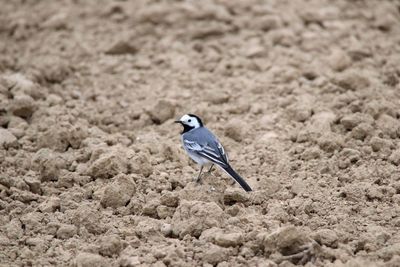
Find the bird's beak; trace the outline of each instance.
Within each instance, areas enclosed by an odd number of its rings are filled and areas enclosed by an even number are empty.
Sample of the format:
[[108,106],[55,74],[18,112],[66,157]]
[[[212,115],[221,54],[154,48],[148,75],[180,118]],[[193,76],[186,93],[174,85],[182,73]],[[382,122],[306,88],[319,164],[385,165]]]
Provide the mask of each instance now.
[[177,121],[174,121],[174,123],[183,123],[179,120],[175,120]]

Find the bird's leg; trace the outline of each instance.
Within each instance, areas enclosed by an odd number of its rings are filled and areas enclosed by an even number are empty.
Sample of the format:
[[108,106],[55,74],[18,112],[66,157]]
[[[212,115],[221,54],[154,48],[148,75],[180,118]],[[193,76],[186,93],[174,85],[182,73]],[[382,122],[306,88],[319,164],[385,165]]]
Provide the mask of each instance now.
[[200,170],[198,176],[194,178],[194,181],[199,182],[200,182],[202,172],[203,168],[203,165],[201,165]]
[[207,170],[207,174],[211,174],[211,172],[213,168],[214,164],[211,164],[211,165],[208,171]]

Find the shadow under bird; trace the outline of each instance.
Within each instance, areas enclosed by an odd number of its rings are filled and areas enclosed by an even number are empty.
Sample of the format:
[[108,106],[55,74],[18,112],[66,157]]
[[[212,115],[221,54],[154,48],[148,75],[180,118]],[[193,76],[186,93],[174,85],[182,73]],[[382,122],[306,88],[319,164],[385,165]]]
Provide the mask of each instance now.
[[234,179],[245,191],[252,191],[251,187],[246,182],[230,165],[228,159],[227,155],[223,147],[214,134],[210,130],[203,126],[202,120],[198,116],[191,114],[185,114],[180,119],[174,122],[179,123],[183,126],[183,130],[181,133],[181,139],[185,150],[188,154],[190,158],[200,165],[200,170],[198,176],[195,178],[196,182],[200,180],[204,165],[211,165],[209,171],[210,173],[215,163],[218,166]]

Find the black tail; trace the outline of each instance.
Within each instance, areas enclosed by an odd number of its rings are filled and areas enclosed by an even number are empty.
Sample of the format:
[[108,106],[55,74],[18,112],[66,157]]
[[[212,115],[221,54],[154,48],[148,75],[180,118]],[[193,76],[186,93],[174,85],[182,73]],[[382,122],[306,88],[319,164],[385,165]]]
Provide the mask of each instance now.
[[245,180],[228,165],[227,167],[223,167],[223,168],[238,184],[247,192],[252,191],[251,187],[245,182]]

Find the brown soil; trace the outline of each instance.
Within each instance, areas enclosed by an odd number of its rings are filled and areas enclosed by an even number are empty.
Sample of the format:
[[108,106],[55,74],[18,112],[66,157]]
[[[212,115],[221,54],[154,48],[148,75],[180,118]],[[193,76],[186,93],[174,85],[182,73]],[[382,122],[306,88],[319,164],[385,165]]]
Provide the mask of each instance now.
[[[400,120],[400,5],[398,1],[280,1],[231,1],[227,0],[185,1],[2,1],[0,5],[0,259],[1,265],[116,266],[294,266],[400,266]],[[199,169],[187,157],[180,145],[180,128],[171,122],[185,113],[196,113],[219,136],[229,154],[232,164],[255,190],[247,194],[219,170],[204,178],[201,185],[191,181]]]

